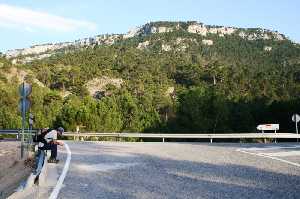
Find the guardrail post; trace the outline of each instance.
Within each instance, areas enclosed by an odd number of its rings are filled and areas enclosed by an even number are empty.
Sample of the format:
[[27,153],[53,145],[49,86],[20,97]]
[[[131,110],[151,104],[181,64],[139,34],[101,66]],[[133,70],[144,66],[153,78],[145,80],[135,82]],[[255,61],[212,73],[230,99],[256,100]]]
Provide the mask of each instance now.
[[163,136],[162,140],[163,138],[163,144],[165,142],[165,138]]
[[210,138],[210,143],[213,143],[213,138]]

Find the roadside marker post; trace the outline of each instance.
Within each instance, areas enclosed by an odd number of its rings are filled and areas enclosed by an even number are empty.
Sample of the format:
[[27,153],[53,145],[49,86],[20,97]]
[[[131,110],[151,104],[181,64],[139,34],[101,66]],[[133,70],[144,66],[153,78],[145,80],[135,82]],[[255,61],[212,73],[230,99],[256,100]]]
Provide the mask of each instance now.
[[29,144],[32,144],[32,134],[33,124],[35,120],[35,118],[33,114],[31,112],[29,115],[29,141],[28,139]]
[[[294,114],[292,117],[292,121],[295,122],[296,132],[298,136],[298,125],[297,125],[300,120],[300,116],[298,114]],[[297,138],[297,142],[299,142],[299,138]]]

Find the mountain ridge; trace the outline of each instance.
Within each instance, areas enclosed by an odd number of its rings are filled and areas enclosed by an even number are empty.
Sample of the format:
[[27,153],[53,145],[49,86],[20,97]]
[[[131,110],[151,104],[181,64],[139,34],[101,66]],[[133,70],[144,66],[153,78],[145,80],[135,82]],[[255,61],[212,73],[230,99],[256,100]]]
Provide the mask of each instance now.
[[[15,58],[21,56],[28,56],[32,55],[36,57],[24,61],[25,63],[37,59],[42,59],[51,56],[51,52],[71,47],[79,48],[84,47],[99,45],[111,45],[118,41],[123,40],[129,39],[134,37],[147,36],[152,34],[167,33],[176,31],[180,31],[188,33],[197,34],[206,37],[213,34],[222,37],[235,34],[236,35],[243,39],[250,40],[256,40],[260,39],[267,40],[273,40],[278,41],[289,40],[286,36],[278,32],[260,28],[241,28],[226,26],[206,25],[203,23],[194,21],[180,22],[159,21],[157,22],[150,22],[143,25],[130,30],[125,34],[103,34],[76,40],[72,42],[68,42],[50,43],[35,45],[31,46],[28,48],[9,50],[4,53],[5,56],[10,59]],[[43,55],[41,56],[36,56],[37,55]]]

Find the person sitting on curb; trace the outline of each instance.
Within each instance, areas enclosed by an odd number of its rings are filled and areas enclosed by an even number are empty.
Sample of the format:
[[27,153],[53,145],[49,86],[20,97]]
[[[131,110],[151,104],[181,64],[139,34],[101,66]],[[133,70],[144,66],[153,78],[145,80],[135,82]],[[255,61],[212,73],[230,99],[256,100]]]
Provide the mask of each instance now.
[[57,140],[58,135],[60,135],[60,136],[64,133],[64,129],[61,127],[60,127],[55,130],[56,129],[43,129],[38,139],[39,143],[38,145],[38,149],[43,150],[51,150],[51,155],[48,161],[48,163],[58,163],[59,161],[57,158],[57,145],[63,146],[65,144],[62,142]]

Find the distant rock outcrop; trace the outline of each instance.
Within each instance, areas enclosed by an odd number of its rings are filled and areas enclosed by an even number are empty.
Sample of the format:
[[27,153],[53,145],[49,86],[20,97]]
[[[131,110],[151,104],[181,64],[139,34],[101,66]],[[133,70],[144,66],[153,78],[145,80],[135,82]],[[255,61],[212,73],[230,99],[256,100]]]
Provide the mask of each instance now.
[[210,46],[213,45],[213,40],[202,40],[202,44]]
[[123,80],[119,78],[112,78],[105,76],[101,77],[103,78],[95,78],[89,81],[86,85],[87,88],[90,94],[90,95],[95,97],[100,93],[102,92],[105,96],[106,86],[110,84],[116,87],[117,88],[121,88],[122,83],[123,85]]
[[44,53],[48,51],[52,51],[67,47],[73,44],[69,42],[65,42],[67,43],[48,44],[38,45],[32,46],[29,48],[22,49],[10,50],[6,52],[6,56],[9,58],[17,57],[18,56],[22,56],[39,54]]
[[172,50],[171,46],[167,44],[162,44],[162,47],[161,47],[163,51],[166,51],[167,52]]
[[265,46],[264,49],[264,51],[272,51],[272,47],[270,46]]
[[238,30],[237,28],[227,27],[215,27],[207,26],[201,23],[194,23],[196,24],[189,25],[188,28],[188,32],[193,33],[199,34],[203,36],[207,36],[209,33],[212,34],[218,34],[219,36],[230,35],[234,33],[234,32]]
[[145,49],[150,45],[150,41],[147,41],[139,43],[137,48],[140,49]]
[[[12,50],[7,51],[5,54],[7,58],[15,58],[21,56],[23,56],[19,61],[24,62],[29,62],[33,60],[46,58],[47,57],[51,56],[50,52],[53,52],[57,50],[64,49],[69,47],[73,47],[77,48],[81,47],[97,45],[111,45],[115,43],[118,40],[122,39],[122,35],[116,35],[118,34],[114,35],[99,35],[94,37],[77,40],[73,42],[56,43],[52,44],[53,43],[38,45],[32,46],[29,48],[20,49]],[[25,56],[32,57],[28,59],[27,60],[23,58]],[[43,54],[48,54],[46,55],[41,56],[37,56],[35,55],[40,55]]]

